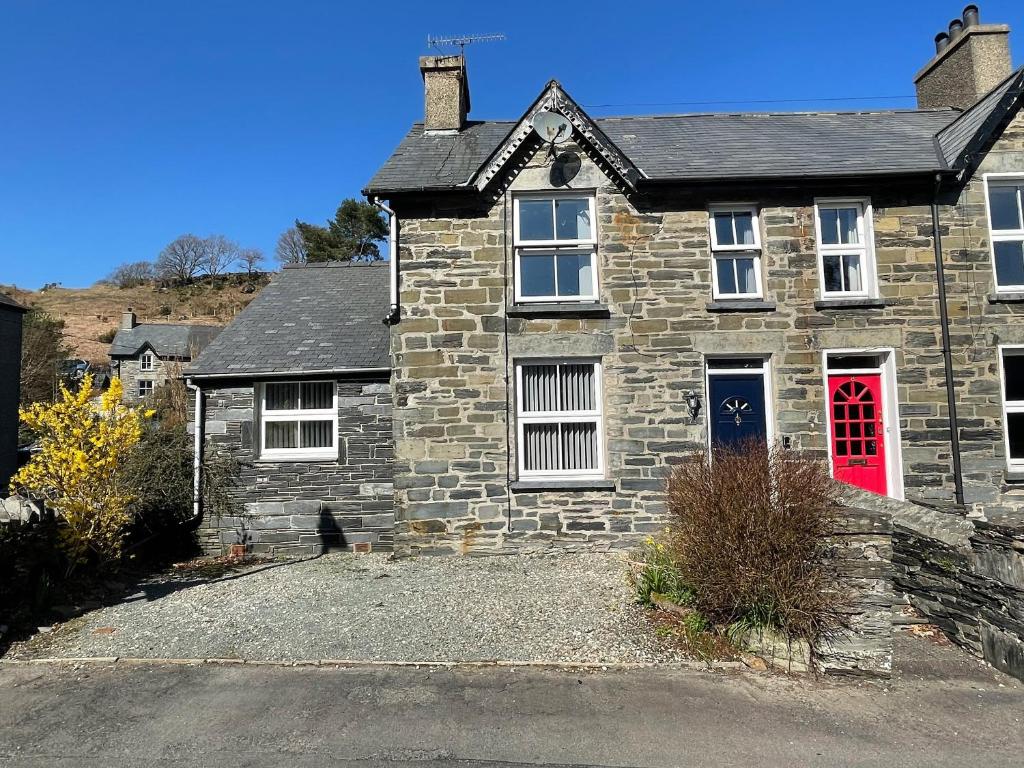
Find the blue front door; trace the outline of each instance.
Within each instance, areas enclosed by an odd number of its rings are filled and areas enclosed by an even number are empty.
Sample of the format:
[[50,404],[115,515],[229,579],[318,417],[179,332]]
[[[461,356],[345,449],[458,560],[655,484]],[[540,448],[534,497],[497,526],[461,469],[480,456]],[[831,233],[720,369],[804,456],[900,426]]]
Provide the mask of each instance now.
[[763,373],[729,373],[709,376],[709,412],[712,446],[731,446],[750,438],[767,439]]

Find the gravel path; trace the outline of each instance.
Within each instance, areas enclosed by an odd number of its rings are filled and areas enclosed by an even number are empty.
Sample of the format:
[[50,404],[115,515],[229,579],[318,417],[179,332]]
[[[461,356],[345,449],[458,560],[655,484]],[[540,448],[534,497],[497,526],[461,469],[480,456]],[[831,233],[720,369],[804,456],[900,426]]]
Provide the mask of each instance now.
[[277,562],[203,583],[166,581],[149,584],[138,597],[85,614],[51,633],[11,647],[8,658],[107,656],[160,658],[337,659],[399,661],[443,661],[672,662],[683,657],[658,639],[633,601],[625,579],[625,564],[621,555],[560,553],[546,556],[534,555],[390,560],[384,555],[328,555],[309,560]]

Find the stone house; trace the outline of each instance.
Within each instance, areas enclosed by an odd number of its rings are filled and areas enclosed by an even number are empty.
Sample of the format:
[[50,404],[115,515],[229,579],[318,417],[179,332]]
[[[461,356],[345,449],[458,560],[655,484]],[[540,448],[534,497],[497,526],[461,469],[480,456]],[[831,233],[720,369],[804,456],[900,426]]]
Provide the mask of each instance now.
[[748,438],[768,440],[827,459],[838,478],[883,495],[965,510],[975,516],[1020,516],[1024,498],[1024,231],[1024,117],[1020,115],[1024,70],[1012,71],[1006,25],[982,24],[973,5],[936,42],[936,54],[916,76],[918,110],[811,113],[698,114],[592,118],[553,80],[516,121],[469,121],[468,81],[462,56],[423,57],[426,119],[413,127],[363,191],[390,213],[392,226],[391,354],[394,418],[395,547],[406,553],[627,545],[662,525],[664,477],[689,451]]
[[0,374],[0,498],[6,495],[9,480],[17,468],[17,457],[19,422],[18,413],[20,394],[22,335],[22,318],[27,309],[5,295],[0,294],[0,357],[5,363]]
[[138,402],[172,378],[180,378],[182,369],[210,343],[222,329],[216,326],[160,323],[138,323],[136,315],[130,307],[122,315],[121,323],[110,345],[111,375],[121,378],[125,402]]
[[282,553],[315,553],[328,548],[391,549],[394,524],[392,410],[388,328],[384,321],[388,302],[388,270],[386,266],[337,263],[287,265],[185,371],[189,385],[195,389],[199,453],[230,455],[240,466],[239,483],[230,491],[240,514],[227,518],[205,518],[206,542],[216,545],[244,544],[252,551]]

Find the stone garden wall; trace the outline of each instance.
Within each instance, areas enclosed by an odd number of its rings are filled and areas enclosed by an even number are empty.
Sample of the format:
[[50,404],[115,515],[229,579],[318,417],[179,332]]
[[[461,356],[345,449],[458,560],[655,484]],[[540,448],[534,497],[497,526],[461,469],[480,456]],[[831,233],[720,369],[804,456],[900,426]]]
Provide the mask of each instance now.
[[955,642],[1008,674],[1024,679],[1024,520],[995,522],[968,518],[959,513],[906,506],[894,515],[894,566],[896,587],[908,595],[911,604]]
[[241,381],[204,385],[205,421],[205,451],[230,455],[241,464],[241,475],[231,494],[241,514],[232,517],[206,518],[202,535],[206,547],[215,550],[234,544],[245,544],[249,551],[279,554],[306,554],[367,544],[373,550],[391,550],[393,543],[393,454],[391,388],[387,379],[372,378],[338,381],[339,421],[339,457],[336,461],[302,462],[264,461],[258,457],[253,382]]

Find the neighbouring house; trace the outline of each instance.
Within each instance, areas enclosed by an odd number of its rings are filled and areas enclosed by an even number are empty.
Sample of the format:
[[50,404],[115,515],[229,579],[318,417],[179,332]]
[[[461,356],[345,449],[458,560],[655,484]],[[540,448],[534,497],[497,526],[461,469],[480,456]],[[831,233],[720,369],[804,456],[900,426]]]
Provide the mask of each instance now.
[[370,199],[387,202],[396,238],[391,308],[395,460],[395,548],[405,553],[483,551],[526,547],[625,546],[663,525],[665,475],[690,451],[753,437],[828,459],[836,477],[879,494],[1010,520],[1024,516],[1024,123],[1020,109],[1024,70],[1012,70],[1006,25],[981,24],[975,5],[936,40],[936,53],[915,78],[920,108],[845,112],[693,114],[594,118],[552,80],[516,121],[470,121],[467,66],[462,55],[421,58],[426,112],[363,190]]
[[172,378],[180,378],[182,368],[195,358],[223,329],[216,326],[161,323],[138,323],[136,314],[129,308],[122,315],[121,323],[112,341],[109,353],[111,361],[111,375],[121,379],[124,389],[125,402],[138,402]]
[[17,457],[19,422],[18,414],[20,391],[23,316],[27,309],[5,295],[0,294],[0,359],[6,361],[0,374],[0,498],[6,495],[9,481],[17,468]]
[[390,379],[389,330],[385,322],[389,285],[387,265],[332,263],[286,266],[185,371],[189,384],[196,388],[200,451],[230,456],[240,467],[239,483],[231,490],[240,514],[229,518],[205,519],[207,539],[226,546],[243,544],[253,551],[281,553],[319,552],[330,548],[391,549],[394,525],[392,410]]

